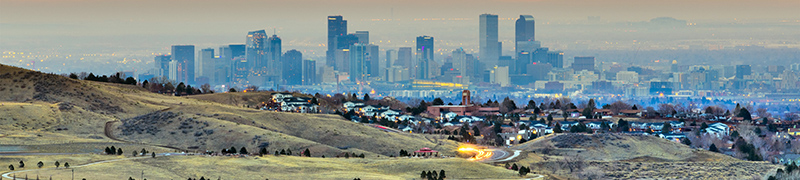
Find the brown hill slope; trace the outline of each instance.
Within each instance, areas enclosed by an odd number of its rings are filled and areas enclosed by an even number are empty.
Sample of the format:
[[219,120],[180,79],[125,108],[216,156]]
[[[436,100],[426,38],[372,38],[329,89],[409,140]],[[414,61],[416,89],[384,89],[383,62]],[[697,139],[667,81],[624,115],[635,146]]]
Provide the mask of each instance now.
[[[396,155],[400,149],[413,150],[424,147],[429,147],[450,154],[457,146],[451,141],[432,139],[419,135],[403,133],[392,133],[344,120],[334,115],[302,114],[260,111],[239,106],[189,98],[150,93],[137,86],[106,83],[69,79],[61,76],[36,72],[10,66],[0,65],[0,85],[0,103],[22,103],[22,108],[9,106],[0,108],[0,112],[7,112],[12,115],[0,119],[0,130],[40,130],[92,139],[104,135],[106,122],[112,122],[109,134],[126,141],[178,147],[184,149],[210,150],[215,151],[232,146],[254,148],[266,142],[275,148],[316,148],[320,151],[332,154],[340,152],[353,152],[369,154]],[[160,111],[174,113],[179,115],[163,119],[157,118],[157,123],[148,123],[136,122],[138,117]],[[192,123],[192,127],[182,126],[184,121]],[[221,96],[226,94],[215,94],[208,97]],[[172,120],[172,123],[158,122]],[[31,110],[22,111],[23,107]]]
[[548,154],[562,156],[571,156],[577,154],[589,161],[619,161],[623,160],[634,161],[645,159],[645,161],[737,161],[735,158],[717,153],[710,153],[705,151],[693,149],[685,145],[657,137],[653,136],[645,136],[607,133],[599,134],[563,133],[544,137],[513,147],[515,149],[527,151],[535,151],[541,153],[548,151],[546,147],[551,147]]

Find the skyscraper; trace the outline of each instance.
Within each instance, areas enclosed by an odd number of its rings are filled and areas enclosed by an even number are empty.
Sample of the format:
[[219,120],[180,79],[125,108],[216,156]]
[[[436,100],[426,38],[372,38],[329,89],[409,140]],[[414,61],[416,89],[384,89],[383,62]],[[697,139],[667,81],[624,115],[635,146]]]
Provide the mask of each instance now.
[[303,71],[302,74],[303,80],[302,85],[311,85],[316,84],[317,80],[316,67],[316,61],[311,59],[307,59],[309,60],[303,60],[302,67]]
[[488,66],[494,66],[499,58],[501,52],[498,39],[498,16],[491,14],[482,14],[479,18],[480,23],[479,32],[479,60],[484,63]]
[[303,66],[302,53],[298,51],[293,49],[286,52],[283,56],[283,69],[282,67],[283,75],[283,79],[287,82],[284,84],[291,85],[299,85],[303,84]]
[[250,67],[243,67],[253,71],[259,71],[263,68],[267,68],[266,59],[266,44],[267,36],[265,30],[258,30],[256,31],[252,31],[248,33],[246,41],[246,48],[245,52],[247,64]]
[[515,51],[518,56],[520,52],[524,51],[531,52],[535,51],[535,49],[540,47],[539,42],[535,41],[535,23],[534,18],[530,15],[520,15],[520,18],[516,21],[515,28]]
[[[400,47],[398,53],[397,57],[398,57],[394,64],[402,67],[408,69],[408,71],[414,71],[414,63],[415,65],[414,59],[413,52],[411,47]],[[409,74],[413,74],[413,72],[409,72]]]
[[274,81],[279,81],[281,74],[280,68],[282,67],[281,61],[282,51],[282,41],[277,35],[273,35],[267,39],[268,44],[267,45],[267,62],[266,66],[268,74],[271,76],[269,80]]
[[205,48],[207,49],[202,49],[199,51],[199,55],[197,58],[197,62],[195,67],[195,71],[198,79],[202,77],[209,79],[213,78],[215,74],[215,70],[217,65],[214,56],[214,49],[210,48]]
[[365,44],[370,44],[369,35],[369,31],[357,31],[353,34],[358,38],[358,43]]
[[[564,52],[562,51],[547,51],[547,59],[546,63],[548,63],[552,65],[552,67],[557,68],[564,68],[564,58],[563,60]],[[594,69],[594,64],[592,60],[592,69]],[[594,57],[591,58],[594,59]]]
[[328,43],[327,45],[328,49],[326,52],[326,65],[330,66],[334,66],[335,59],[336,41],[336,37],[344,35],[347,33],[347,21],[342,18],[341,14],[336,16],[328,16]]
[[175,76],[173,80],[180,82],[184,82],[187,84],[195,85],[195,47],[192,45],[173,45],[171,58],[175,63]]
[[380,65],[380,51],[379,46],[372,44],[367,44],[366,46],[367,50],[366,59],[365,61],[368,68],[367,75],[368,73],[370,77],[379,77]]
[[362,81],[366,80],[367,76],[368,69],[366,63],[367,56],[368,52],[367,49],[367,45],[357,43],[350,46],[349,51],[350,49],[349,67],[350,81]]
[[429,60],[434,60],[434,49],[435,51],[434,44],[434,38],[430,36],[420,36],[416,38],[416,53],[422,55],[419,57]]
[[169,64],[171,60],[171,56],[169,55],[157,55],[159,56],[155,56],[155,63],[157,71],[157,73],[155,75],[159,77],[165,77],[163,76],[169,77],[170,68]]
[[515,41],[519,42],[522,41],[535,41],[535,23],[534,18],[530,15],[520,15],[519,19],[516,21],[515,28]]

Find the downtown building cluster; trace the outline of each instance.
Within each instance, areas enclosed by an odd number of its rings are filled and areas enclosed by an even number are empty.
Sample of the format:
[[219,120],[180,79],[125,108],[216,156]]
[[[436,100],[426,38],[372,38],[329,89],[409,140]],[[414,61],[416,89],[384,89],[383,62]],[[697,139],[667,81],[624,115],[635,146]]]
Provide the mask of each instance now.
[[[153,77],[166,77],[170,80],[195,85],[209,84],[215,89],[224,91],[228,88],[260,87],[264,89],[295,90],[332,94],[346,92],[359,93],[375,93],[380,96],[409,97],[455,96],[462,90],[470,90],[478,94],[519,93],[557,97],[563,94],[611,94],[631,97],[662,96],[713,96],[712,91],[732,89],[740,90],[767,87],[789,91],[799,89],[796,63],[787,67],[779,65],[770,66],[764,71],[751,71],[750,65],[701,65],[681,66],[675,61],[663,59],[665,68],[644,66],[616,67],[613,62],[598,62],[594,56],[575,56],[565,60],[565,53],[542,46],[536,38],[536,22],[532,15],[521,15],[515,20],[513,45],[504,45],[499,38],[500,17],[492,14],[478,15],[478,52],[470,52],[461,47],[446,53],[435,44],[443,41],[427,35],[421,35],[415,38],[411,47],[381,47],[370,40],[370,31],[348,31],[348,21],[339,15],[327,17],[327,40],[324,61],[303,58],[301,51],[293,50],[283,51],[281,38],[274,34],[269,36],[263,29],[246,33],[245,44],[231,44],[217,48],[195,49],[194,45],[174,45],[170,54],[155,56],[156,68],[145,79]],[[514,49],[504,51],[503,47]]]

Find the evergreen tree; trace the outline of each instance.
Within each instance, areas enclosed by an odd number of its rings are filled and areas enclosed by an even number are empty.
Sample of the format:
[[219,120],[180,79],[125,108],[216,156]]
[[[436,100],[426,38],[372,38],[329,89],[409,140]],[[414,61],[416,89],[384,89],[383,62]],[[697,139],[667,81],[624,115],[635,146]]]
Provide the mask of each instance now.
[[245,147],[241,147],[240,151],[239,149],[239,154],[244,154],[245,155],[249,154],[246,148]]
[[635,105],[633,105],[631,109],[634,110],[638,110],[638,107]]
[[292,155],[292,153],[291,149],[288,149],[287,147],[287,155]]
[[39,168],[43,167],[44,163],[41,161],[40,160],[37,164],[38,169]]
[[122,155],[123,153],[123,152],[122,148],[118,148],[116,154],[118,155]]
[[441,170],[439,174],[439,178],[440,180],[446,178],[445,170]]
[[556,133],[562,133],[561,124],[558,122],[556,122],[556,124],[553,128],[553,132]]
[[69,168],[70,166],[68,162],[65,162],[64,165],[65,168]]
[[262,147],[259,151],[259,155],[262,156],[268,154],[268,152],[265,147]]
[[745,120],[752,120],[752,117],[750,113],[746,108],[742,108],[739,112],[737,116],[738,117],[742,117],[744,121]]
[[111,151],[109,147],[105,147],[104,151],[106,155],[107,154],[112,154],[110,153]]
[[154,158],[156,157],[156,154],[153,152],[151,152],[151,157]]
[[371,99],[368,93],[365,93],[363,97],[363,100],[366,101],[370,101]]
[[57,160],[54,164],[57,168],[60,167],[60,164]]
[[420,178],[425,178],[427,174],[426,173],[425,171],[422,171],[420,175]]
[[136,81],[133,77],[129,77],[125,80],[124,84],[136,85],[137,82]]
[[14,166],[13,165],[9,165],[8,168],[11,170],[9,171],[14,171]]
[[584,116],[588,119],[594,119],[593,112],[593,108],[588,107],[583,109],[582,116]]
[[709,148],[709,151],[714,152],[719,152],[719,151],[715,144],[711,144]]
[[517,171],[515,170],[519,170],[518,166],[514,163],[511,167],[511,169]]
[[350,154],[349,153],[345,153],[345,158],[349,158],[350,156]]
[[681,143],[682,143],[688,146],[691,146],[692,142],[687,138],[682,138]]
[[664,122],[661,130],[661,133],[664,134],[670,133],[672,130],[671,124],[668,122]]
[[286,155],[286,151],[283,149],[281,149],[280,154],[281,155]]
[[436,98],[432,101],[432,105],[444,105],[444,103],[442,99],[440,98]]
[[228,152],[232,154],[233,154],[237,153],[237,149],[236,148],[232,146],[229,150],[228,148]]
[[303,155],[307,157],[311,157],[310,152],[311,151],[307,148],[306,150],[305,148],[305,152],[304,150]]

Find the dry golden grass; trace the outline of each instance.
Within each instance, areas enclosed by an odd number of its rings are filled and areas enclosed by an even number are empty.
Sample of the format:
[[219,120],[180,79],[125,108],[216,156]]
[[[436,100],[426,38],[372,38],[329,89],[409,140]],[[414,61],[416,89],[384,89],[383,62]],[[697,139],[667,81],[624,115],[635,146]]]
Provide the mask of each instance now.
[[[189,118],[206,123],[215,131],[214,135],[197,137],[192,134],[183,134],[173,125],[163,125],[160,134],[136,134],[124,137],[116,128],[123,123],[114,123],[114,135],[123,140],[147,143],[153,145],[166,145],[186,149],[195,145],[201,150],[219,151],[223,148],[236,147],[246,147],[253,153],[258,145],[265,142],[270,143],[270,151],[287,148],[299,151],[308,148],[321,154],[334,155],[343,152],[353,152],[368,155],[397,155],[400,149],[412,151],[426,146],[451,156],[457,146],[455,142],[408,133],[391,133],[357,123],[346,121],[339,116],[331,115],[286,113],[261,111],[242,107],[241,103],[224,102],[225,98],[249,103],[269,100],[269,92],[249,93],[223,93],[183,97],[179,97],[150,93],[138,86],[75,80],[56,75],[39,73],[0,64],[0,83],[15,84],[0,91],[0,100],[15,106],[0,106],[0,112],[10,112],[13,121],[0,121],[0,128],[7,131],[27,131],[58,134],[67,136],[40,141],[32,140],[39,137],[0,139],[0,143],[11,141],[11,145],[23,139],[46,144],[49,140],[60,141],[51,143],[108,141],[103,132],[105,123],[134,117],[162,110],[179,113],[181,118]],[[57,130],[65,128],[69,130]],[[176,134],[164,134],[172,132]]]
[[[447,175],[448,179],[460,179],[464,178],[477,179],[489,178],[494,179],[511,179],[520,178],[516,172],[489,165],[467,161],[462,159],[410,159],[406,158],[372,159],[312,158],[282,156],[248,157],[244,158],[224,157],[178,156],[149,158],[126,161],[122,161],[75,168],[76,178],[107,179],[125,179],[129,177],[139,178],[144,170],[144,177],[148,179],[180,179],[205,177],[214,179],[218,178],[225,179],[343,179],[350,180],[354,178],[369,179],[419,179],[420,172],[424,170],[445,170]],[[41,176],[48,177],[52,175],[54,179],[68,179],[71,174],[71,170],[61,169],[57,170],[50,169],[35,172]]]

